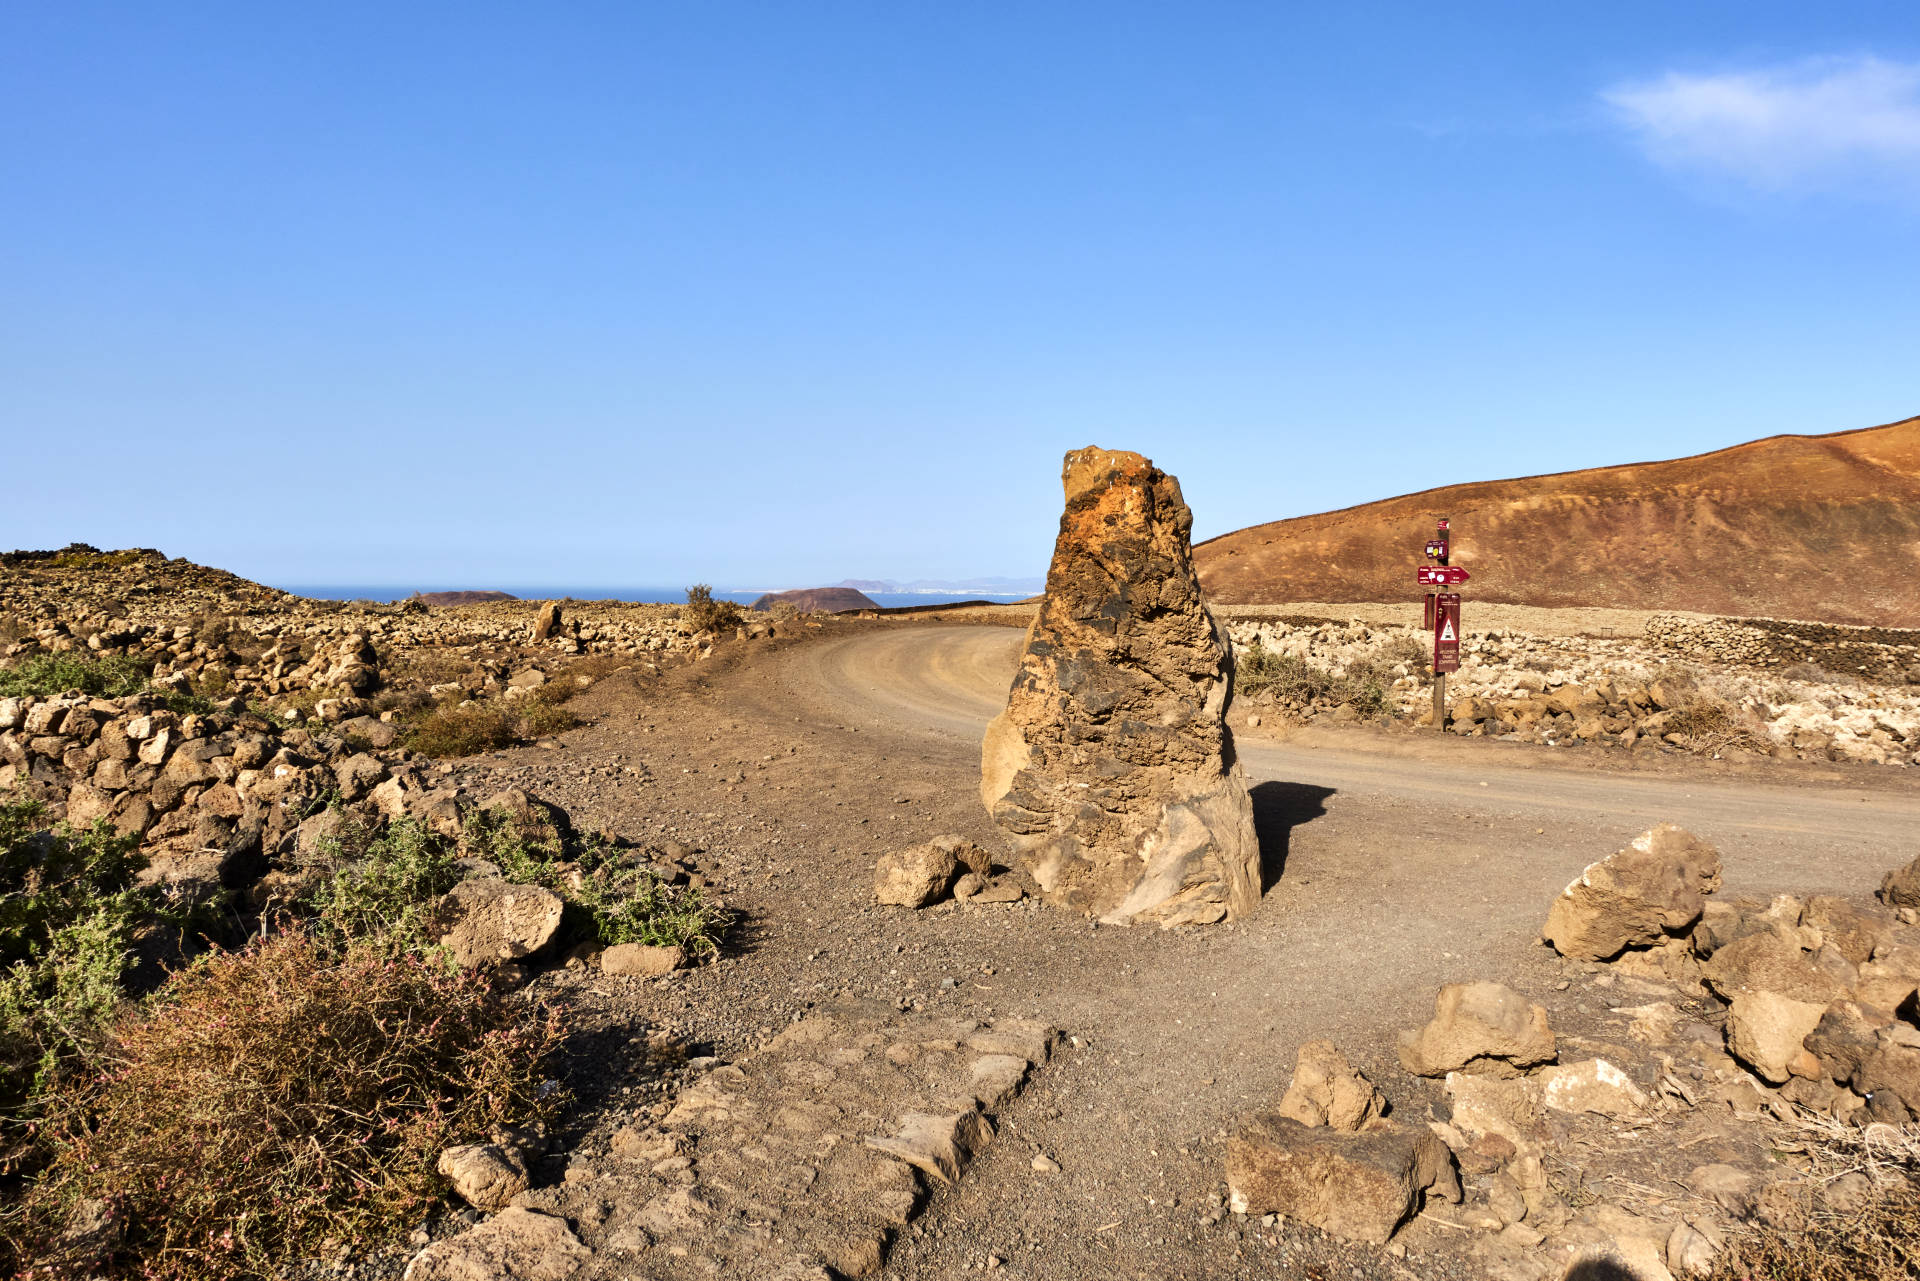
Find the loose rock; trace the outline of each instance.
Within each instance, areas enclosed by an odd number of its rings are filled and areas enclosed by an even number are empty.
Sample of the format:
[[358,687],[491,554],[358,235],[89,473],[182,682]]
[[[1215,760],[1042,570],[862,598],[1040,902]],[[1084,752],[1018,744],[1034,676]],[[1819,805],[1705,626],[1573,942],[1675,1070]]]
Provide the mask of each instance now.
[[1542,936],[1562,954],[1579,959],[1600,960],[1614,957],[1628,946],[1655,944],[1672,932],[1684,931],[1700,918],[1705,896],[1720,885],[1720,861],[1716,850],[1679,827],[1663,823],[1640,835],[1626,848],[1586,868],[1552,905]]
[[1503,985],[1485,981],[1444,986],[1436,999],[1435,1018],[1419,1031],[1401,1034],[1400,1059],[1407,1072],[1422,1076],[1442,1076],[1454,1071],[1497,1076],[1515,1076],[1521,1068],[1552,1061],[1556,1052],[1546,1010]]

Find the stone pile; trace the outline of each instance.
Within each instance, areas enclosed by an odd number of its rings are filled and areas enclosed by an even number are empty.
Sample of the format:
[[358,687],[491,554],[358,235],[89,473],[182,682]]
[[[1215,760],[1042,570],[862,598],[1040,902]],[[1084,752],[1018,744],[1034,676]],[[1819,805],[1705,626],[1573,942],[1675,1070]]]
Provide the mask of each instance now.
[[[710,1064],[654,1126],[621,1128],[600,1151],[577,1151],[559,1184],[507,1194],[508,1208],[468,1232],[430,1245],[407,1269],[412,1281],[492,1276],[705,1278],[723,1276],[813,1281],[876,1275],[894,1236],[913,1219],[930,1188],[955,1183],[995,1137],[994,1115],[1015,1099],[1050,1058],[1057,1035],[1042,1024],[1014,1019],[903,1017],[877,1004],[853,1002],[811,1014],[735,1064]],[[496,1209],[525,1159],[503,1152],[497,1158],[462,1150],[449,1164],[476,1169],[470,1184],[482,1209]]]
[[1015,848],[1018,867],[1047,901],[1115,923],[1205,924],[1241,916],[1257,905],[1261,868],[1250,799],[1224,719],[1234,676],[1228,636],[1201,599],[1191,557],[1191,516],[1176,481],[1139,455],[1091,448],[1067,454],[1063,475],[1066,503],[1043,601],[1030,628],[1006,708],[987,729],[982,754],[982,801]]
[[[1451,732],[1557,745],[1579,742],[1644,750],[1680,750],[1713,754],[1740,751],[1797,758],[1902,765],[1920,764],[1920,688],[1805,672],[1734,666],[1706,669],[1676,663],[1674,652],[1645,639],[1528,636],[1514,632],[1468,632],[1462,643],[1462,669],[1449,678]],[[1257,619],[1232,624],[1235,645],[1290,655],[1336,676],[1377,672],[1393,715],[1402,724],[1430,724],[1430,682],[1427,638],[1418,629],[1304,619]],[[1353,718],[1332,701],[1298,699],[1280,706],[1269,696],[1255,695],[1250,706],[1305,720]]]
[[[1804,1118],[1845,1126],[1909,1122],[1920,1081],[1920,929],[1920,860],[1889,875],[1876,905],[1826,896],[1720,903],[1718,851],[1682,830],[1664,824],[1583,871],[1551,905],[1543,934],[1567,960],[1555,1005],[1609,1013],[1618,1031],[1591,1036],[1556,1035],[1548,1008],[1496,983],[1449,984],[1436,998],[1434,1019],[1401,1037],[1400,1065],[1411,1075],[1440,1081],[1442,1095],[1392,1140],[1386,1126],[1396,1114],[1329,1043],[1302,1046],[1293,1084],[1276,1112],[1251,1117],[1229,1141],[1226,1172],[1235,1210],[1292,1216],[1339,1236],[1472,1252],[1479,1273],[1503,1281],[1551,1281],[1580,1260],[1605,1260],[1640,1281],[1707,1275],[1730,1236],[1752,1223],[1791,1228],[1815,1208],[1844,1210],[1875,1191],[1871,1176],[1834,1179],[1777,1158],[1780,1149],[1802,1147]],[[1420,1136],[1439,1140],[1459,1172],[1461,1196],[1448,1183]]]

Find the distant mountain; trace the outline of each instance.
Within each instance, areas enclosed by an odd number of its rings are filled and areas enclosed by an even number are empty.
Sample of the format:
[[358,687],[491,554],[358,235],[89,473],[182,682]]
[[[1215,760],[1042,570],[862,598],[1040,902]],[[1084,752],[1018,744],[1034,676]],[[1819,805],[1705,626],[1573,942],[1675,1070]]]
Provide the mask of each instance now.
[[802,612],[815,613],[837,613],[881,608],[861,591],[843,586],[836,587],[792,590],[764,594],[753,602],[751,609],[764,611],[779,603],[790,604]]
[[458,590],[421,593],[416,593],[417,598],[428,606],[448,606],[500,601],[513,601],[519,598],[505,592],[493,590]]
[[952,594],[975,593],[986,595],[1034,595],[1045,589],[1045,577],[1010,577],[988,576],[958,580],[934,580],[922,579],[903,582],[892,580],[844,580],[835,586],[865,592],[878,592],[890,594]]
[[1209,599],[1222,604],[1417,600],[1414,573],[1437,516],[1452,518],[1452,562],[1470,571],[1468,602],[1659,609],[1901,627],[1920,626],[1920,417],[1882,426],[1823,435],[1779,435],[1688,458],[1444,487],[1332,512],[1260,524],[1195,546],[1195,565]]

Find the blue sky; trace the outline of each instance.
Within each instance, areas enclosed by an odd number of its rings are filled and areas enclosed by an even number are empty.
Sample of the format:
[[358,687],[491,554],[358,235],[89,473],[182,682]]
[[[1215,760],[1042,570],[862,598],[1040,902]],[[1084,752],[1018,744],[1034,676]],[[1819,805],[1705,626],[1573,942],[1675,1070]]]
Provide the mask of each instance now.
[[1041,573],[1058,517],[1060,454],[1087,444],[1141,450],[1182,479],[1199,536],[1440,484],[1698,452],[1769,434],[1859,428],[1920,412],[1920,15],[1911,4],[1470,5],[714,3],[7,6],[0,14],[0,431],[6,446],[0,545],[150,545],[274,582],[805,585],[839,578]]

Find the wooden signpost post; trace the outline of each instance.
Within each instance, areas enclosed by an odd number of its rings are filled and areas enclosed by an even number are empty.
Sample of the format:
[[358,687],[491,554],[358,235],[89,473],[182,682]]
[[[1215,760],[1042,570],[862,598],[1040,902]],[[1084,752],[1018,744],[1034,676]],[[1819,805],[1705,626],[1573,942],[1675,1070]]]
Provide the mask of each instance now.
[[[1436,732],[1444,732],[1446,721],[1446,675],[1460,667],[1461,615],[1461,597],[1456,590],[1428,591],[1425,596],[1423,624],[1434,636],[1433,667],[1434,677],[1432,719]],[[1450,566],[1450,520],[1441,517],[1436,538],[1427,542],[1424,554],[1437,564],[1417,567],[1417,580],[1421,585],[1445,589],[1456,587],[1471,578],[1465,568]]]

